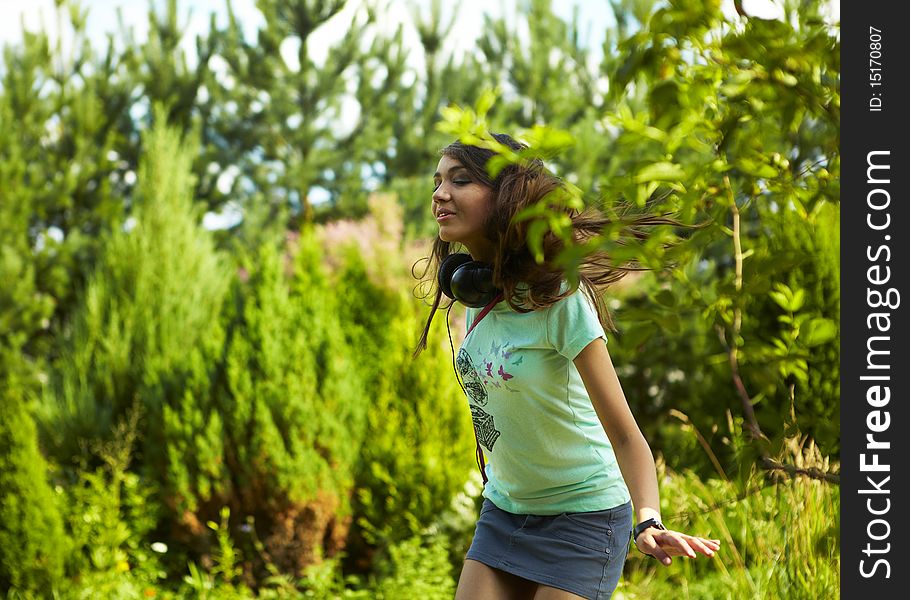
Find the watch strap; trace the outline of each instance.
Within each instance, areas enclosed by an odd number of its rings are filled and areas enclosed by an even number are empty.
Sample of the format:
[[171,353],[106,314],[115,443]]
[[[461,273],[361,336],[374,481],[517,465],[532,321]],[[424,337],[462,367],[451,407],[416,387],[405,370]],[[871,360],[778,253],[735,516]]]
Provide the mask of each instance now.
[[650,527],[653,527],[660,530],[666,530],[666,527],[657,519],[652,517],[641,522],[635,526],[632,532],[632,541],[634,542],[641,533],[646,529]]

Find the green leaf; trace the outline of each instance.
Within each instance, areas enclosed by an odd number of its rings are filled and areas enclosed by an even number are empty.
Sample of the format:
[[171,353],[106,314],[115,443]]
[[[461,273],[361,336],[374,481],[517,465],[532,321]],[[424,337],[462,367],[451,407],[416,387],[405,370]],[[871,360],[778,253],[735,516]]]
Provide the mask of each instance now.
[[805,301],[805,291],[802,289],[797,289],[794,293],[791,303],[791,312],[796,312],[800,310],[803,306]]
[[571,147],[575,144],[575,137],[569,132],[564,130],[538,125],[536,125],[524,136],[535,155],[541,155],[545,157],[551,156]]
[[768,292],[772,299],[785,310],[792,313],[798,312],[804,304],[805,300],[805,291],[802,289],[793,290],[785,284],[778,283],[774,286],[776,291]]
[[541,219],[532,222],[528,229],[528,244],[537,264],[543,263],[544,257],[543,246],[542,239],[549,227],[547,221]]
[[665,289],[659,292],[655,295],[654,300],[658,303],[664,306],[671,308],[675,307],[677,303],[677,299],[674,293],[671,290]]
[[789,310],[790,301],[788,296],[781,292],[777,291],[773,291],[768,293],[774,301],[782,308],[785,310]]
[[523,209],[512,219],[516,223],[537,218],[546,215],[550,212],[545,203],[540,202]]
[[664,332],[668,332],[674,334],[678,334],[681,328],[680,316],[675,313],[669,313],[655,318]]
[[639,171],[635,178],[635,183],[643,183],[653,181],[679,181],[685,177],[685,172],[680,165],[666,161],[663,161],[654,163],[643,168]]
[[775,69],[772,73],[773,79],[785,85],[785,86],[792,87],[798,84],[798,79],[794,75],[785,72],[779,69]]
[[778,170],[772,166],[759,160],[748,158],[743,158],[735,162],[735,166],[745,174],[760,178],[775,178],[778,174]]
[[490,89],[485,89],[476,103],[476,111],[479,116],[484,117],[489,111],[494,104],[497,98],[496,92]]
[[800,340],[807,346],[811,347],[823,344],[835,338],[837,334],[837,325],[833,320],[825,318],[814,318],[806,323],[800,330]]
[[501,170],[509,166],[512,162],[507,157],[500,154],[496,154],[490,158],[487,164],[487,170],[490,177],[495,179]]

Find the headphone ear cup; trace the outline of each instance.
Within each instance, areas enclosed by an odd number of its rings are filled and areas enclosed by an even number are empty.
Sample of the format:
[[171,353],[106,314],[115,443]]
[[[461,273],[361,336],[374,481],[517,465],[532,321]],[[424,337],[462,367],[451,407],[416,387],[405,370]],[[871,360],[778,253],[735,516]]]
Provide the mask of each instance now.
[[453,292],[451,285],[452,279],[455,272],[458,268],[472,261],[471,256],[466,253],[454,253],[446,257],[441,264],[438,273],[438,283],[440,288],[446,296],[454,300],[458,299]]
[[498,291],[493,284],[493,272],[491,267],[486,263],[471,261],[457,267],[451,276],[450,288],[457,300],[466,306],[472,308],[481,308],[490,303],[496,296]]

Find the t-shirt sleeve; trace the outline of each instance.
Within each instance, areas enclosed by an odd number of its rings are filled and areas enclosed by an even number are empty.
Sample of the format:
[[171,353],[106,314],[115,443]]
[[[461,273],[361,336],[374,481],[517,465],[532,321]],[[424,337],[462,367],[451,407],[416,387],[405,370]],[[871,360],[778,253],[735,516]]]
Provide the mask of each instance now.
[[597,315],[596,309],[580,288],[574,294],[557,302],[549,307],[547,318],[547,334],[549,343],[562,355],[572,360],[592,341],[599,338],[607,339],[606,335]]

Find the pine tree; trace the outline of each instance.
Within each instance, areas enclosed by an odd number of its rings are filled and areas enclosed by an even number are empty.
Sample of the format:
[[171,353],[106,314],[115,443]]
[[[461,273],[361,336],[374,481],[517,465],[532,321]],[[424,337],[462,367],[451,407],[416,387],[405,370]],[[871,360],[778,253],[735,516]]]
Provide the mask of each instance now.
[[364,431],[366,408],[372,397],[363,384],[361,356],[344,340],[339,319],[339,299],[323,271],[321,252],[310,225],[293,242],[292,256],[282,255],[273,246],[264,246],[243,262],[244,281],[235,283],[233,307],[229,314],[223,386],[219,393],[227,443],[225,456],[232,478],[232,502],[238,515],[251,516],[272,562],[287,572],[300,574],[304,568],[342,550],[347,533],[354,466],[359,458]]
[[[210,32],[215,54],[226,66],[226,72],[205,80],[209,101],[203,112],[211,113],[212,123],[204,132],[207,143],[218,150],[217,162],[223,169],[230,165],[240,170],[231,193],[245,208],[254,209],[253,203],[268,207],[270,220],[288,217],[292,230],[315,217],[310,196],[316,185],[329,192],[331,207],[347,201],[347,212],[362,212],[365,196],[361,171],[374,161],[371,149],[385,145],[381,123],[373,113],[373,106],[363,104],[364,97],[381,98],[393,80],[372,82],[371,71],[366,64],[393,51],[375,26],[375,14],[367,7],[361,7],[350,20],[346,37],[327,49],[324,64],[315,63],[313,33],[332,18],[339,18],[346,0],[264,0],[256,3],[266,22],[253,43],[247,40],[234,12],[228,4],[228,27]],[[346,100],[351,113],[342,111]]]
[[371,397],[367,438],[358,465],[355,507],[356,525],[352,558],[355,562],[369,555],[369,549],[386,546],[423,532],[433,524],[463,488],[472,467],[473,447],[469,412],[451,370],[448,342],[442,332],[442,318],[437,319],[433,331],[435,340],[417,362],[412,360],[411,352],[425,306],[405,297],[405,284],[392,289],[373,281],[360,253],[353,245],[338,276],[346,292],[342,320],[352,348],[357,348],[357,359],[366,367],[367,385]]
[[36,429],[23,393],[26,385],[8,370],[18,357],[8,348],[0,346],[0,408],[4,417],[0,421],[0,593],[5,594],[11,590],[22,592],[34,591],[49,596],[53,586],[62,576],[66,539],[63,532],[62,522],[48,479],[47,465],[38,447]]
[[81,305],[64,340],[44,405],[43,425],[46,439],[60,460],[86,454],[84,440],[106,440],[135,403],[141,404],[144,420],[140,427],[139,453],[144,474],[160,482],[163,501],[174,521],[191,534],[201,533],[197,510],[205,520],[204,506],[218,505],[226,492],[222,421],[212,397],[212,380],[225,336],[219,320],[229,276],[223,258],[216,253],[210,235],[202,230],[191,197],[193,179],[190,170],[193,145],[181,141],[179,133],[167,127],[161,110],[155,126],[144,138],[144,158],[140,167],[133,227],[116,232],[107,240],[101,262],[81,296]]
[[26,150],[19,144],[17,127],[6,126],[14,121],[11,95],[0,93],[0,416],[0,563],[0,593],[5,594],[14,589],[20,592],[37,592],[49,595],[53,584],[61,577],[66,544],[61,519],[48,479],[47,464],[39,449],[35,424],[31,413],[44,367],[44,356],[32,357],[25,349],[29,342],[40,336],[54,310],[54,300],[40,287],[33,258],[34,251],[28,234],[33,190],[27,185],[25,175],[29,168]]
[[130,50],[119,51],[112,41],[104,51],[94,48],[85,30],[87,11],[75,1],[58,2],[57,34],[23,32],[21,43],[4,47],[0,79],[0,136],[0,169],[17,168],[0,174],[0,204],[8,203],[11,196],[18,196],[29,213],[22,230],[33,251],[23,256],[24,264],[34,270],[36,289],[43,301],[51,301],[53,310],[41,327],[31,332],[23,349],[34,358],[50,354],[56,329],[69,320],[76,303],[76,290],[82,289],[97,261],[103,236],[121,226],[130,209],[122,197],[132,189],[139,143],[129,113],[135,98],[135,86],[123,67]]

